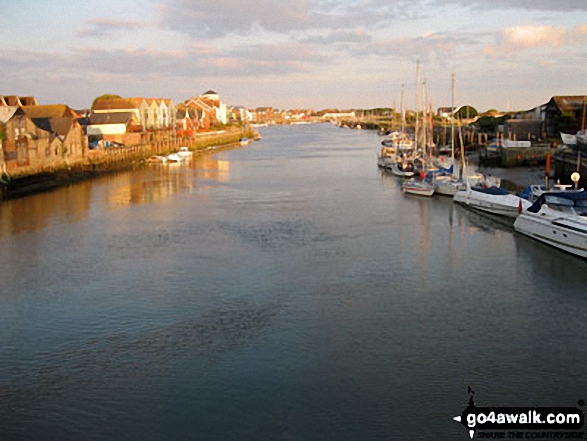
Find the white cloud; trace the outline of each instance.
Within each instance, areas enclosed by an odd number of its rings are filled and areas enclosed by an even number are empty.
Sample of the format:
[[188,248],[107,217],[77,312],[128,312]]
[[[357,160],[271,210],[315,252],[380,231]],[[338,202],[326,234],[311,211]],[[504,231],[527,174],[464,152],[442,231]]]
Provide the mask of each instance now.
[[540,11],[587,11],[587,2],[584,0],[560,0],[556,1],[548,0],[517,0],[515,1],[507,0],[436,0],[436,4],[447,4],[451,3],[478,9],[499,9],[503,8],[510,9],[518,9]]
[[567,28],[558,26],[532,25],[519,26],[509,27],[501,30],[496,37],[496,42],[485,47],[483,54],[488,57],[495,58],[499,56],[506,56],[524,51],[539,49],[578,45],[587,40],[587,25],[583,25],[572,28]]
[[83,37],[99,37],[117,32],[124,32],[133,31],[146,28],[157,27],[157,24],[152,22],[146,22],[134,20],[126,20],[103,18],[97,18],[95,19],[89,20],[84,23],[84,28],[78,32],[78,36]]

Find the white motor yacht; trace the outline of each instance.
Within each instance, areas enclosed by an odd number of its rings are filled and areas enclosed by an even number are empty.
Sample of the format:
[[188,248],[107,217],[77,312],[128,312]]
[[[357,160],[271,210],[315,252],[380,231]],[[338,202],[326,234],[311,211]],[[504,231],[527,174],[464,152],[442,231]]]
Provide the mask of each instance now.
[[583,258],[587,258],[587,192],[546,192],[537,198],[535,203],[519,215],[514,224],[516,231],[549,245]]

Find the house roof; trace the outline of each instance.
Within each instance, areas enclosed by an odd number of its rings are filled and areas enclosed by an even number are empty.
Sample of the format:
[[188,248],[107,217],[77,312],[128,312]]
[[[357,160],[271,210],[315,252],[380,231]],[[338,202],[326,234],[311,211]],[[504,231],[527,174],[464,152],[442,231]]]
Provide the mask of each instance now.
[[26,96],[24,97],[19,97],[20,101],[23,106],[35,106],[39,104],[34,96]]
[[131,112],[115,112],[111,113],[93,113],[90,115],[89,122],[90,125],[117,124],[127,124],[132,121],[133,113]]
[[184,106],[191,107],[195,107],[200,108],[207,111],[211,111],[212,107],[208,104],[198,97],[199,98],[193,98],[186,102]]
[[37,99],[33,96],[22,96],[22,97],[14,95],[8,95],[6,96],[0,95],[0,105],[9,106],[17,106],[38,105]]
[[10,95],[8,96],[4,96],[4,99],[7,105],[10,106],[21,106],[21,104],[18,96]]
[[41,118],[31,118],[32,122],[40,129],[48,132],[54,135],[64,136],[63,137],[67,136],[72,127],[74,122],[75,122],[76,118],[72,117],[58,117],[54,118],[48,117],[43,117]]
[[66,117],[79,118],[79,115],[76,113],[66,105],[60,104],[54,105],[43,105],[27,106],[23,106],[26,116],[32,119],[35,118],[59,118]]
[[555,96],[551,99],[551,103],[553,103],[562,111],[575,111],[583,109],[587,104],[587,96]]
[[118,110],[135,109],[139,108],[144,98],[108,98],[106,99],[101,99],[96,102],[91,110]]
[[17,111],[18,111],[19,107],[15,106],[1,106],[0,109],[0,123],[4,123],[8,122]]

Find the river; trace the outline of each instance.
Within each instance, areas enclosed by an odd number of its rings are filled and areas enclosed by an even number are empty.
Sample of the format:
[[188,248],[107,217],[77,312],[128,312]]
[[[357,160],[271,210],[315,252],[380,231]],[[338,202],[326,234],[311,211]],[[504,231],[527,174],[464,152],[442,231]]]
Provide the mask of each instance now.
[[374,132],[339,129],[325,124],[262,128],[263,140],[239,149],[198,155],[186,166],[151,165],[0,204],[0,440],[469,440],[466,430],[452,419],[467,406],[469,385],[479,406],[573,406],[587,395],[587,262],[515,234],[510,225],[499,223],[454,205],[447,197],[424,198],[403,196],[397,179],[376,168],[379,139]]

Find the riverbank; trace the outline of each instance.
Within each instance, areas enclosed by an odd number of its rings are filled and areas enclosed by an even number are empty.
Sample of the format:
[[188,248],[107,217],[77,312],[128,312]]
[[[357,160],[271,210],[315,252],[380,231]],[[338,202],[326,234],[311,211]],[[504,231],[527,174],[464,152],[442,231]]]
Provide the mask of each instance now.
[[105,174],[140,166],[152,155],[165,155],[176,151],[183,146],[194,152],[204,152],[219,148],[234,148],[240,146],[239,140],[244,137],[252,138],[252,131],[243,129],[226,131],[200,133],[192,137],[161,140],[153,141],[149,143],[131,146],[89,150],[83,157],[75,161],[65,161],[59,164],[43,167],[24,167],[12,172],[2,174],[0,181],[0,199],[4,200],[49,190],[64,185]]

